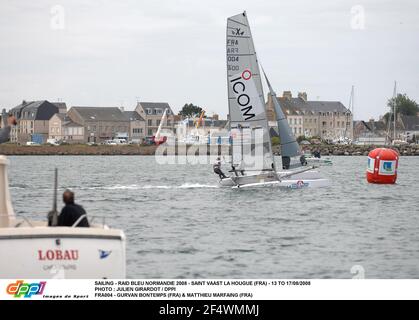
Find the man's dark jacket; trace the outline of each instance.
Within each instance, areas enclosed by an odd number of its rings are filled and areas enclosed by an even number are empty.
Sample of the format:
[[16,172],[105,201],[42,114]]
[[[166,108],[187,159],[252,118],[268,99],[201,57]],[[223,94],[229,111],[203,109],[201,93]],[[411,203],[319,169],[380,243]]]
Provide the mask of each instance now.
[[[83,207],[74,203],[70,204],[66,204],[63,208],[58,218],[58,226],[72,226],[81,216],[86,214],[86,212]],[[77,227],[89,227],[89,224],[87,218],[85,217],[78,223]]]

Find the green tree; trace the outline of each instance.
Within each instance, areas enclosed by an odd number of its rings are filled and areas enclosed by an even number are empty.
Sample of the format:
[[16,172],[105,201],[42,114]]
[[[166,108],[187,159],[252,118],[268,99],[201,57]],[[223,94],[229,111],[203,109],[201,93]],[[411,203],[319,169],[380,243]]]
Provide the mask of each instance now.
[[[388,122],[390,116],[393,112],[394,108],[395,105],[396,107],[396,114],[399,115],[416,115],[419,111],[419,106],[417,102],[411,99],[405,94],[398,94],[397,96],[388,100],[387,105],[390,109],[391,111],[386,113],[384,116],[385,121]],[[392,115],[391,120],[393,120],[393,116]]]
[[181,110],[182,111],[179,111],[178,115],[182,116],[183,118],[190,117],[195,117],[201,114],[202,110],[203,112],[202,108],[191,103],[187,104],[185,104]]
[[271,142],[272,146],[275,146],[280,144],[280,138],[276,136],[275,136],[271,138]]

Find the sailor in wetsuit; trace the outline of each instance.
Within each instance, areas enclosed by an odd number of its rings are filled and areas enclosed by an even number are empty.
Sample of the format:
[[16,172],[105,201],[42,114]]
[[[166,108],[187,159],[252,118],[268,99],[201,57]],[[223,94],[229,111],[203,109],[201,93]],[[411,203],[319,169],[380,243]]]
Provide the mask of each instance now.
[[302,166],[306,166],[308,164],[306,159],[304,155],[301,155],[300,158],[300,162]]
[[215,173],[219,175],[220,179],[227,178],[227,176],[222,172],[221,167],[221,162],[220,157],[217,157],[217,159],[215,163],[214,162],[213,167],[214,173]]

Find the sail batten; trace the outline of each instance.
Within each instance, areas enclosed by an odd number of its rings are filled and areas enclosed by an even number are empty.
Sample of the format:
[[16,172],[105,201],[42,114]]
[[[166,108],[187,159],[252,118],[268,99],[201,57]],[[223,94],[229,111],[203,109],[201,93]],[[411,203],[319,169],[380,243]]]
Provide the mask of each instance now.
[[[252,37],[248,21],[245,12],[231,17],[227,19],[226,40],[227,77],[228,89],[228,96],[231,136],[233,141],[232,156],[232,164],[243,170],[251,171],[256,170],[262,171],[275,169],[270,138],[263,91],[259,67]],[[246,164],[245,157],[259,157],[257,164],[248,162]]]

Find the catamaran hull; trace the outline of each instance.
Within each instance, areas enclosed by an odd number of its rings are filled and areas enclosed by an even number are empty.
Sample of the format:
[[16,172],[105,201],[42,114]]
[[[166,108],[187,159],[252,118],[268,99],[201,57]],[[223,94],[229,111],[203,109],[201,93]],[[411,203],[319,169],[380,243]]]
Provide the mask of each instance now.
[[[0,278],[36,278],[40,279],[49,278],[125,278],[126,274],[125,257],[125,237],[122,231],[116,233],[109,230],[101,230],[95,232],[86,228],[33,227],[35,228],[8,228],[0,229],[0,274]],[[59,232],[61,228],[64,232]]]
[[[308,187],[312,188],[325,187],[329,186],[330,182],[328,179],[323,179],[318,171],[312,170],[308,171],[297,173],[280,181],[278,181],[275,175],[271,174],[261,174],[257,175],[241,176],[237,179],[233,179],[230,177],[220,180],[219,184],[224,187],[241,187],[270,186],[274,186],[292,189],[299,189]],[[281,172],[277,172],[279,176],[285,175],[291,173],[286,171]]]
[[262,182],[252,183],[244,185],[237,186],[232,186],[232,188],[245,188],[266,187],[277,187],[289,189],[293,189],[312,188],[317,188],[326,187],[330,185],[329,179],[315,179],[313,180],[284,180],[278,181]]

